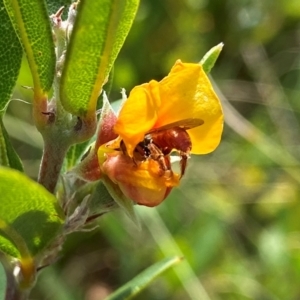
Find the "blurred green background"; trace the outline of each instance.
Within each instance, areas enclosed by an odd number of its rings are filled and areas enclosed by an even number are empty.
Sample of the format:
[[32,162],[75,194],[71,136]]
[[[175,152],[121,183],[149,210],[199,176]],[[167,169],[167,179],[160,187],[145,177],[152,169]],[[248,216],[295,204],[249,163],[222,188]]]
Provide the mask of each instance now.
[[[142,226],[141,231],[120,211],[109,213],[98,220],[99,228],[89,233],[72,234],[68,239],[56,264],[42,271],[31,299],[63,300],[68,299],[100,300],[156,261],[175,254],[184,256],[185,260],[158,279],[135,299],[202,299],[207,300],[230,299],[300,299],[300,217],[299,194],[300,172],[300,68],[300,4],[298,0],[176,0],[141,0],[139,11],[132,29],[115,65],[115,76],[110,100],[120,99],[120,88],[124,87],[128,92],[136,85],[154,79],[159,80],[168,73],[175,60],[180,58],[185,62],[198,62],[209,49],[223,41],[225,46],[211,74],[217,91],[223,103],[226,122],[222,142],[213,154],[191,158],[186,175],[179,188],[175,189],[164,203],[156,209],[136,207]],[[42,140],[32,123],[31,106],[18,101],[11,101],[5,122],[14,144],[24,163],[27,174],[36,179],[42,151]],[[13,98],[31,101],[31,92],[19,86],[32,84],[25,60]]]

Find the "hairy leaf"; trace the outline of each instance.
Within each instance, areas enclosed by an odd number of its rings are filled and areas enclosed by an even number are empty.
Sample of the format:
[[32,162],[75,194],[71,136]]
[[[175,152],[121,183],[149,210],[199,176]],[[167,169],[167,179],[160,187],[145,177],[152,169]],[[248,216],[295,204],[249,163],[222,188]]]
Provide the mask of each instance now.
[[0,104],[0,112],[4,111],[10,99],[11,94],[14,86],[16,82],[21,64],[22,54],[22,48],[18,39],[6,10],[4,6],[3,0],[0,0],[0,30],[1,34],[0,45]]
[[29,255],[34,256],[43,250],[55,236],[60,228],[63,221],[63,214],[57,202],[57,199],[42,186],[28,178],[20,172],[4,167],[0,167],[0,189],[1,193],[0,206],[0,251],[18,258]]
[[115,60],[122,46],[132,24],[138,5],[138,0],[108,0],[96,1],[82,0],[79,5],[77,17],[66,56],[66,60],[61,81],[61,101],[66,110],[76,115],[84,117],[89,114],[94,114],[97,102],[101,89],[107,78]]
[[46,0],[46,4],[48,9],[49,15],[54,14],[59,8],[63,6],[65,7],[64,12],[64,17],[68,16],[67,15],[68,7],[74,1],[70,0]]
[[20,0],[4,0],[4,3],[17,33],[20,39],[27,56],[33,79],[35,91],[39,96],[49,91],[53,82],[55,67],[55,59],[54,44],[50,24],[49,18],[45,3],[44,1]]
[[11,144],[9,137],[5,128],[3,122],[1,115],[0,116],[0,165],[16,169],[16,170],[23,171],[23,168],[22,163],[18,155]]

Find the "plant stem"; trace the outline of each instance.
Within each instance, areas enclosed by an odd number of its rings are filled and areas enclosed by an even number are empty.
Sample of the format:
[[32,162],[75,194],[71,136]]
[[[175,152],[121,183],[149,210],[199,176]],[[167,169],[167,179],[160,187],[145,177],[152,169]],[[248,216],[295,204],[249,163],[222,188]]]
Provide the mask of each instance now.
[[17,283],[16,278],[13,274],[12,266],[4,259],[1,259],[2,264],[3,264],[6,275],[6,287],[5,300],[27,300],[31,289],[20,289],[18,282]]
[[[20,290],[15,282],[13,282],[10,280],[8,280],[7,284],[5,300],[27,300],[29,296],[30,290]],[[13,278],[12,279],[13,281]]]
[[64,158],[69,147],[68,145],[58,144],[58,142],[52,141],[44,140],[44,147],[42,159],[39,173],[38,182],[43,185],[46,189],[52,193],[54,193],[55,189],[63,162]]

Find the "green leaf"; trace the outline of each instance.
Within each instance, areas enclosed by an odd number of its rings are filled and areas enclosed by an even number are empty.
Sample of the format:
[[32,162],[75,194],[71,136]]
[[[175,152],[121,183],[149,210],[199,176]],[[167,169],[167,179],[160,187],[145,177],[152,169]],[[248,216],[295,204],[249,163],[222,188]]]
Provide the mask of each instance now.
[[200,62],[201,66],[202,64],[203,69],[207,74],[210,73],[211,70],[215,64],[216,60],[217,60],[222,49],[224,45],[225,44],[221,43],[216,46],[210,49],[204,56]]
[[79,5],[77,17],[67,52],[65,64],[61,80],[61,100],[65,109],[75,115],[84,117],[88,114],[94,114],[99,94],[104,83],[122,46],[132,24],[138,5],[139,0],[108,0],[96,1],[82,0]]
[[84,200],[86,196],[89,196],[88,203],[89,212],[89,216],[87,220],[87,225],[89,225],[88,223],[96,219],[100,216],[115,209],[119,208],[119,206],[110,194],[107,189],[103,182],[99,180],[92,182],[88,182],[77,188],[75,192],[71,189],[69,189],[68,182],[68,173],[65,177],[65,185],[69,190],[72,195],[73,199],[72,198],[72,203],[69,204],[68,209],[70,211],[74,211],[81,205]]
[[125,300],[130,299],[136,295],[148,286],[154,279],[173,266],[178,263],[183,259],[176,256],[175,257],[167,258],[151,266],[145,270],[137,276],[120,288],[106,298],[106,300]]
[[56,13],[60,7],[64,6],[65,7],[64,12],[64,17],[68,16],[67,15],[68,9],[66,9],[74,1],[70,0],[46,0],[46,4],[48,9],[49,15]]
[[124,210],[127,215],[135,224],[138,228],[140,228],[140,224],[139,219],[138,219],[134,210],[134,204],[132,200],[128,198],[127,199],[121,190],[120,190],[119,186],[110,180],[107,176],[103,175],[102,178],[101,178],[107,190],[111,196],[120,207],[120,208]]
[[0,263],[0,299],[5,299],[6,291],[6,286],[7,282],[6,273],[4,268],[1,262]]
[[43,250],[55,236],[61,227],[63,220],[63,213],[61,209],[58,205],[57,199],[42,186],[27,177],[19,172],[8,168],[0,167],[0,189],[1,193],[0,208],[0,251],[15,257],[19,258],[30,255],[34,256]]
[[89,144],[93,143],[91,141],[87,141],[82,143],[76,144],[71,146],[68,151],[64,162],[64,169],[67,170],[71,169],[74,166],[78,163],[80,162],[80,158],[88,151],[89,145]]
[[0,0],[0,30],[1,34],[0,45],[0,103],[0,113],[5,110],[8,103],[14,86],[18,76],[19,70],[21,65],[22,53],[22,48],[4,6],[3,0]]
[[23,171],[23,168],[22,163],[18,155],[11,144],[8,134],[5,128],[3,122],[1,114],[0,117],[0,165],[16,169],[16,170]]
[[92,193],[91,194],[89,205],[89,210],[90,208],[91,213],[95,215],[108,212],[112,210],[113,209],[118,208],[118,205],[113,198],[102,181],[97,181],[99,182],[96,182]]
[[55,67],[55,58],[54,45],[50,23],[45,3],[44,1],[20,0],[4,0],[4,3],[7,10],[17,33],[20,39],[27,56],[33,79],[35,92],[40,96],[49,91],[53,82]]

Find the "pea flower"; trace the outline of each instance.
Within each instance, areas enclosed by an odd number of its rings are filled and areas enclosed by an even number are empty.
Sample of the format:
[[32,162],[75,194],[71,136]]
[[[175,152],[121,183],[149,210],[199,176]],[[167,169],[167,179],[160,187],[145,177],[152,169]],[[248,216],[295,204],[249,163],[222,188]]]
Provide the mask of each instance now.
[[[159,82],[154,80],[135,87],[125,101],[115,121],[113,132],[119,136],[115,139],[102,145],[98,148],[98,157],[101,174],[127,197],[140,205],[155,206],[162,202],[174,187],[178,186],[190,154],[206,154],[212,152],[220,142],[223,126],[223,115],[220,102],[211,85],[209,80],[200,64],[183,63],[178,59],[168,75]],[[181,175],[172,170],[172,155],[175,151],[181,160]]]

